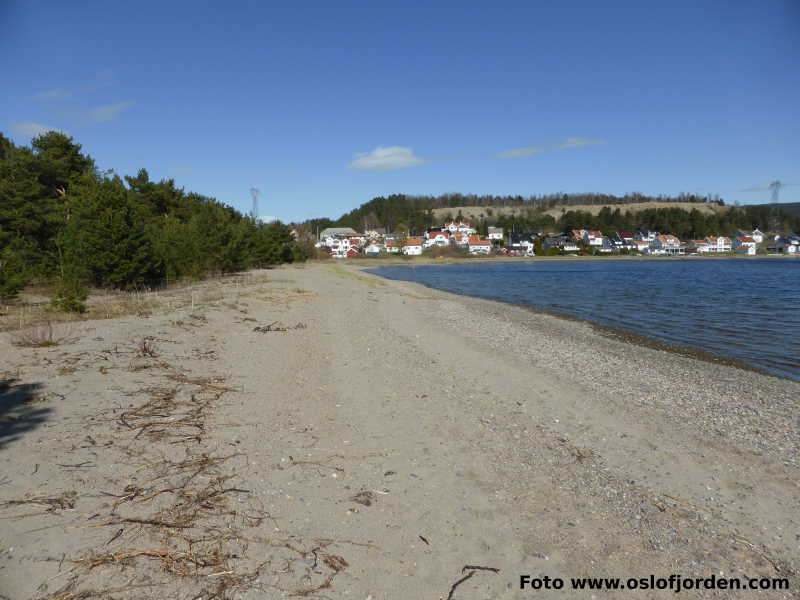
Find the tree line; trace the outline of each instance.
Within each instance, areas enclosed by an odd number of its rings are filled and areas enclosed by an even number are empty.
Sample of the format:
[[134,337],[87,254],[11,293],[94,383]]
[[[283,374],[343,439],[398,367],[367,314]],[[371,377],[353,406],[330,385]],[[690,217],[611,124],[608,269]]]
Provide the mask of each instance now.
[[[505,230],[521,232],[533,229],[545,229],[557,231],[568,231],[572,229],[588,229],[599,230],[606,234],[612,234],[617,231],[634,232],[638,230],[649,230],[672,234],[684,240],[699,239],[714,235],[734,236],[738,230],[750,231],[757,226],[766,231],[774,216],[769,205],[731,207],[727,210],[707,213],[694,208],[690,210],[675,207],[649,208],[637,212],[603,206],[596,216],[586,211],[565,211],[557,219],[549,215],[501,216],[496,219],[496,224]],[[779,231],[800,230],[800,216],[792,215],[779,211],[777,218]]]
[[[585,194],[534,196],[482,196],[455,194],[439,196],[414,196],[399,194],[375,198],[335,220],[326,218],[312,219],[303,224],[312,232],[334,226],[357,229],[384,228],[390,232],[411,232],[420,233],[428,228],[441,225],[442,218],[434,218],[433,209],[466,206],[486,206],[485,215],[476,225],[479,231],[485,235],[488,226],[499,226],[508,231],[522,232],[537,229],[563,231],[573,228],[591,228],[606,232],[650,229],[673,234],[683,239],[701,238],[710,235],[732,235],[739,229],[747,230],[757,226],[766,231],[773,219],[772,207],[768,205],[750,206],[732,206],[722,210],[704,212],[696,208],[664,207],[633,211],[618,207],[647,202],[666,203],[705,203],[726,206],[718,196],[706,197],[684,194],[675,197],[663,196],[650,196],[635,193],[622,196],[599,194]],[[800,230],[800,216],[781,211],[778,216],[778,230]],[[594,215],[586,211],[564,210],[558,218],[544,213],[548,210],[560,205],[566,209],[575,205],[603,205],[598,214]],[[491,206],[523,206],[513,215],[492,215]],[[444,220],[463,218],[460,212],[449,212],[444,214]]]
[[214,199],[176,187],[173,180],[152,181],[144,168],[134,176],[121,177],[112,171],[102,171],[73,138],[58,132],[48,132],[33,139],[30,146],[18,146],[0,133],[0,300],[9,301],[30,281],[56,282],[56,301],[63,309],[82,310],[87,284],[129,290],[185,278],[194,278],[302,259],[305,252],[295,244],[289,228],[279,223],[263,224]]

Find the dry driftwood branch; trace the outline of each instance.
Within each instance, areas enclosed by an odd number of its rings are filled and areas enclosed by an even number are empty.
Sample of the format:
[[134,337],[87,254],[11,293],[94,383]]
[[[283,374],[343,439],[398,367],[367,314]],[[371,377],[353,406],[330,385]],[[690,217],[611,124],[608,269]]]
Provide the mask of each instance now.
[[458,580],[453,584],[447,597],[447,600],[453,600],[454,595],[456,588],[467,580],[474,576],[475,571],[470,571],[468,574]]
[[109,588],[97,590],[84,590],[77,592],[62,592],[52,597],[52,600],[82,600],[95,597],[109,597],[110,594],[119,593],[135,589],[154,587],[159,587],[165,585],[162,583],[156,583],[154,584],[134,584],[122,587],[114,588]]
[[77,492],[71,491],[62,493],[60,496],[53,497],[37,496],[2,502],[2,506],[9,506],[30,504],[38,506],[47,507],[50,511],[58,509],[69,509],[74,508],[77,496]]
[[469,571],[466,575],[458,580],[453,584],[447,597],[447,600],[453,600],[455,591],[458,586],[475,575],[476,571],[490,571],[499,574],[500,570],[499,568],[489,567],[474,565],[465,565],[461,571],[462,575],[465,571]]

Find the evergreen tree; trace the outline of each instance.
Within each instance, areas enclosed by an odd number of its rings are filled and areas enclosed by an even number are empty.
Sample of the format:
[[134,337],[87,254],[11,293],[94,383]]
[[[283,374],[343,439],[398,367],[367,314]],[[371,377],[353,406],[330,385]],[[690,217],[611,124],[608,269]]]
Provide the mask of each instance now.
[[87,176],[83,181],[75,185],[69,195],[73,207],[61,238],[67,262],[82,264],[94,284],[125,289],[132,289],[160,281],[164,277],[163,263],[156,254],[146,228],[146,223],[142,218],[123,183],[119,177],[97,179]]

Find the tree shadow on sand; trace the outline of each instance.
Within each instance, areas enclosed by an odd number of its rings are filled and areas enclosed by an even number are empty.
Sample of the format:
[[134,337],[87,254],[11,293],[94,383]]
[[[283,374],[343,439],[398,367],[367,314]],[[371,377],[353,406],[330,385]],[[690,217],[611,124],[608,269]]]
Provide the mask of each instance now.
[[4,449],[8,444],[18,439],[22,434],[39,426],[47,419],[51,409],[39,406],[34,402],[38,397],[37,392],[41,389],[41,385],[37,383],[21,383],[16,378],[10,379],[0,379],[0,450]]

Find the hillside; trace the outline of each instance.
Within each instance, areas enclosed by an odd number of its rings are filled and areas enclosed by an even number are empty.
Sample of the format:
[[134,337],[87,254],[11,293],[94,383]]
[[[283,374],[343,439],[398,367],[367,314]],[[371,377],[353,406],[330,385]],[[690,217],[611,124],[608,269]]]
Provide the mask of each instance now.
[[[305,222],[310,231],[332,226],[349,227],[358,230],[376,227],[392,232],[419,232],[438,225],[451,218],[462,218],[471,222],[484,235],[489,225],[517,231],[542,228],[551,231],[561,231],[577,227],[613,231],[630,231],[646,229],[672,233],[683,239],[694,239],[712,235],[734,235],[737,230],[755,227],[767,228],[773,219],[770,206],[727,206],[718,199],[713,200],[683,195],[675,197],[631,195],[619,196],[600,194],[553,195],[544,197],[484,196],[449,194],[438,196],[411,196],[396,194],[386,197],[377,197],[335,220],[317,219]],[[792,231],[800,229],[800,216],[783,212],[777,231]]]
[[[688,211],[696,209],[705,215],[720,214],[728,211],[730,207],[707,202],[642,202],[638,203],[581,205],[558,205],[537,214],[551,216],[557,220],[566,211],[578,211],[587,212],[596,216],[604,206],[614,209],[619,208],[622,213],[628,211],[635,213],[649,209],[679,208]],[[516,206],[462,206],[443,208],[433,208],[433,215],[436,220],[443,220],[450,215],[454,216],[460,213],[467,219],[475,221],[500,217],[526,217],[533,214],[533,209],[527,205],[518,205]]]
[[[779,208],[786,214],[794,216],[800,216],[800,202],[787,203],[779,202]],[[773,204],[762,204],[758,205],[753,206],[766,207],[771,207]]]

